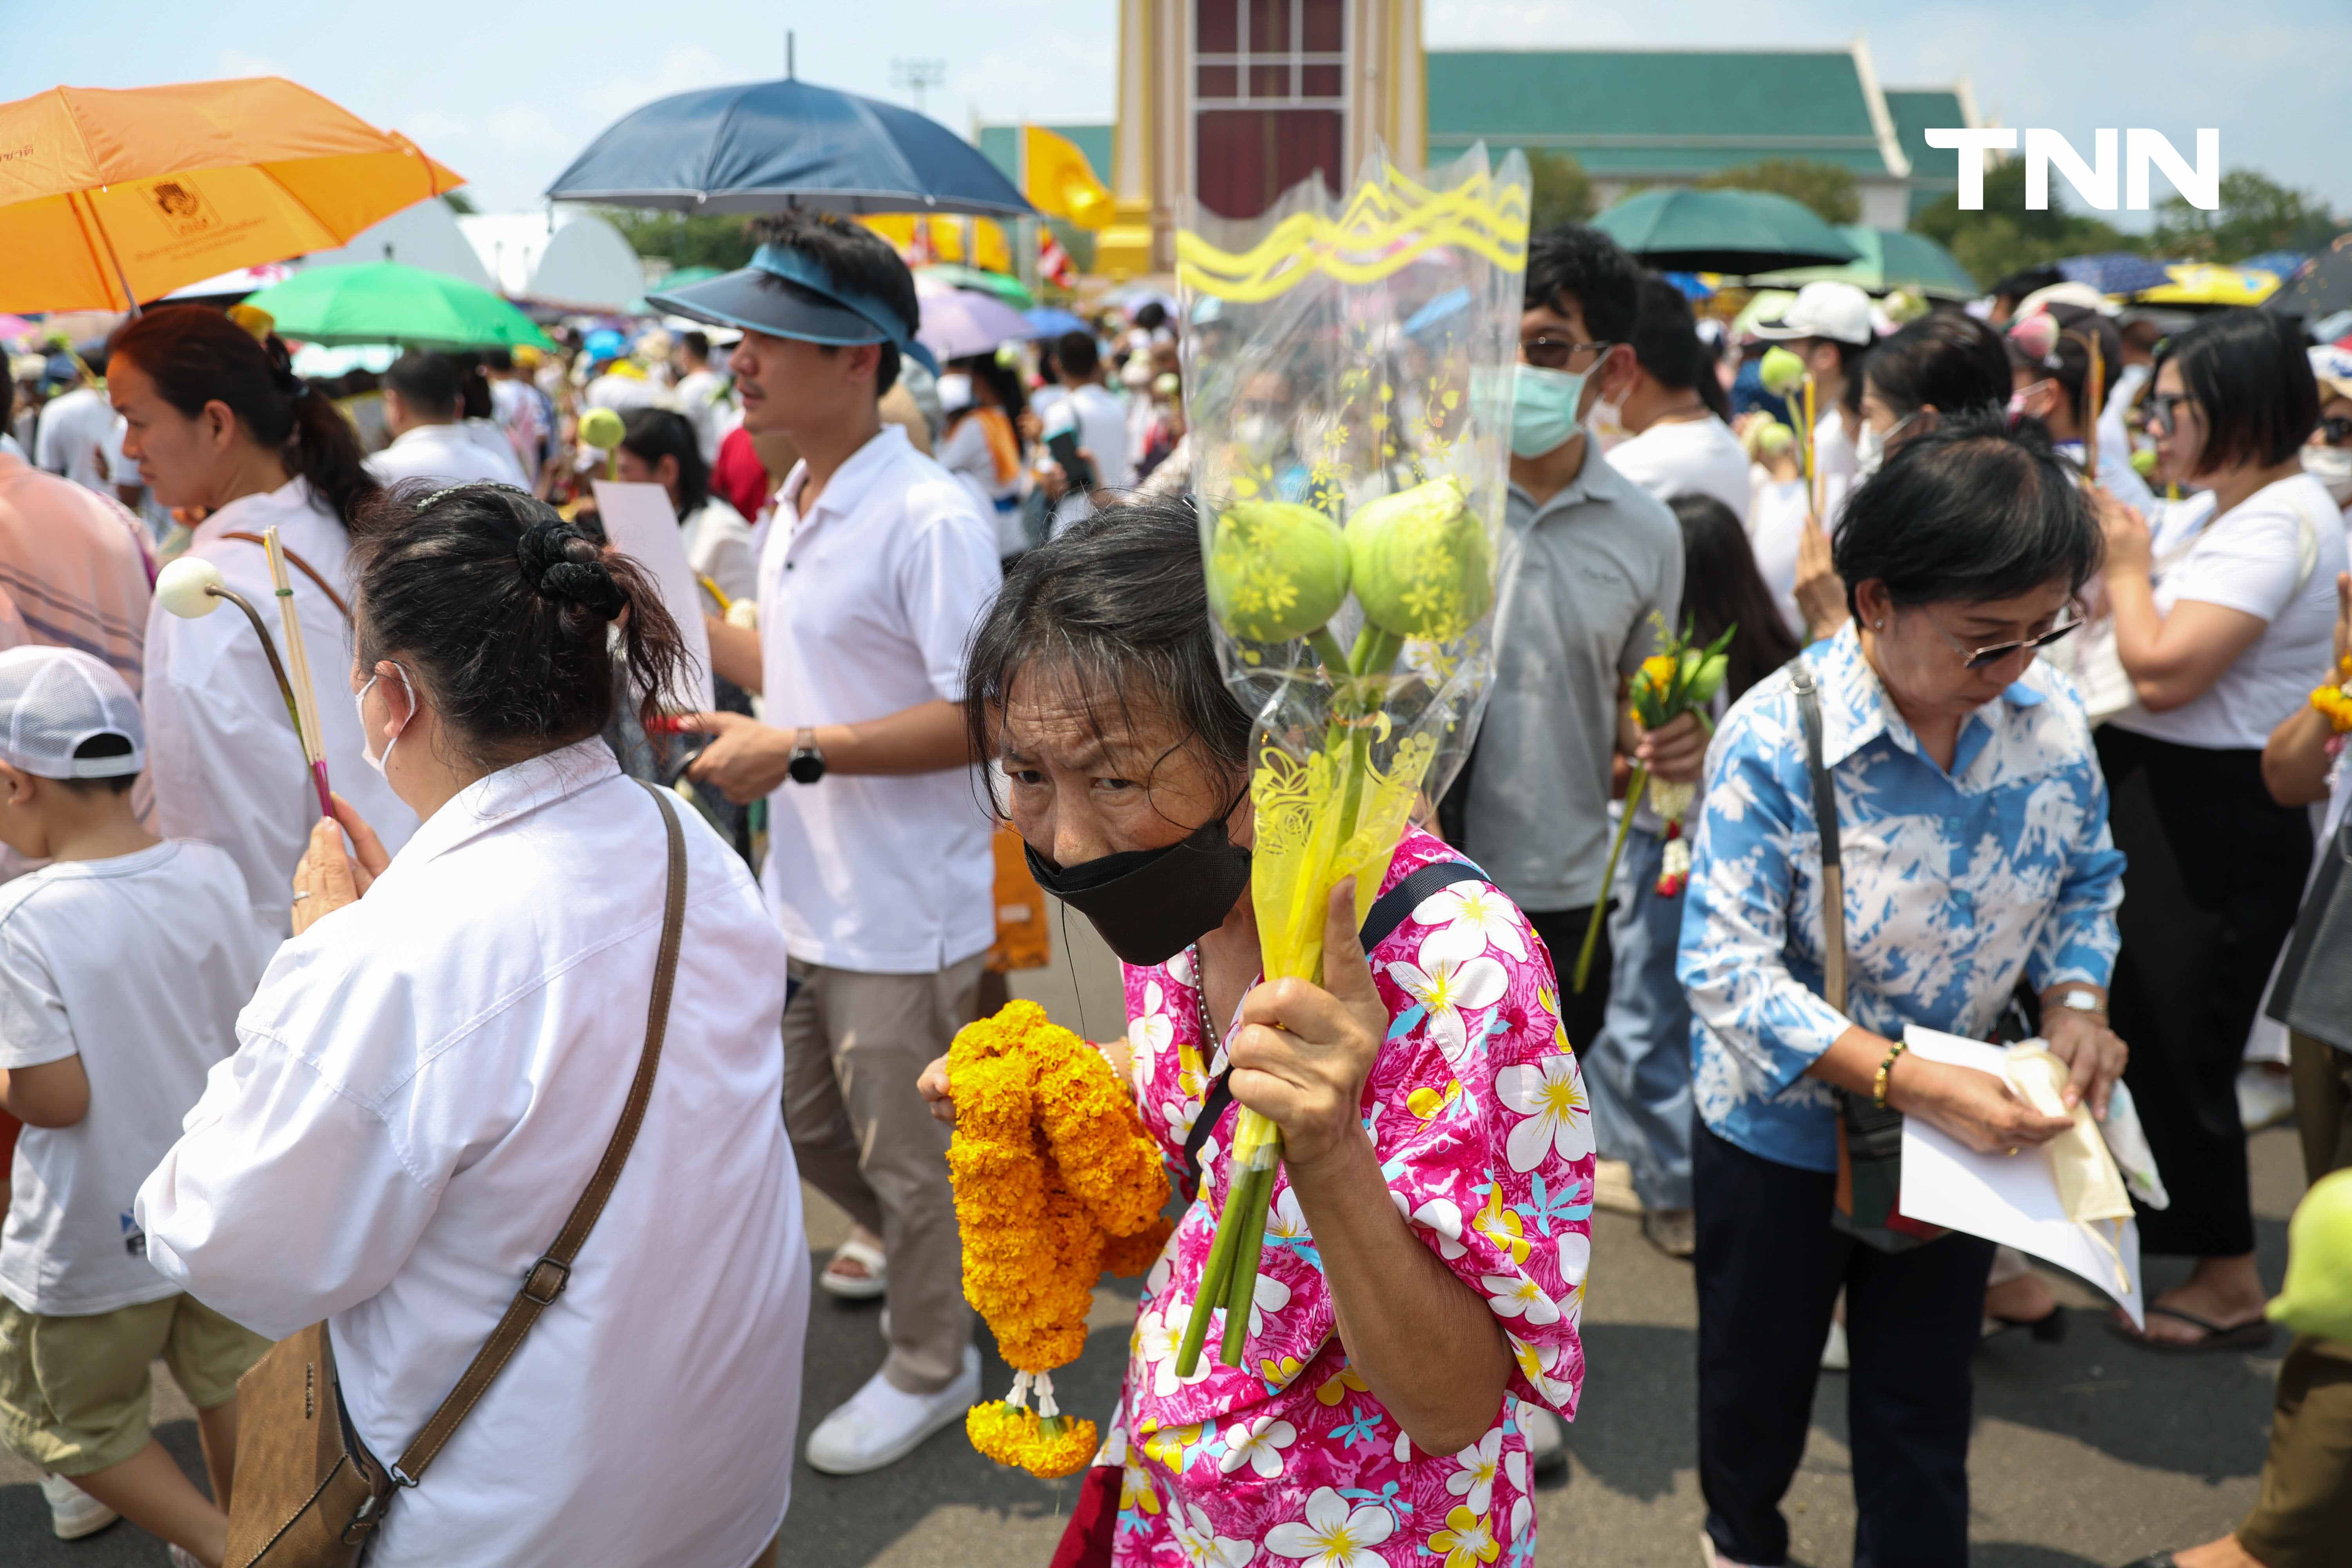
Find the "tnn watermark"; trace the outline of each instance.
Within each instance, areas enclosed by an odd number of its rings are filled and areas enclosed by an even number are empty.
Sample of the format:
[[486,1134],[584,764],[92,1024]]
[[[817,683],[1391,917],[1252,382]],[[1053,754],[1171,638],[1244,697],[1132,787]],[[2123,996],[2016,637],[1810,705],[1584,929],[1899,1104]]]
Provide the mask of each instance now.
[[[2148,210],[2150,165],[2156,165],[2189,205],[2208,211],[2219,209],[2221,166],[2218,129],[2198,129],[2193,167],[2159,132],[2145,128],[2095,130],[2093,161],[2086,163],[2061,132],[2052,129],[2030,128],[2023,131],[2027,210],[2047,209],[2051,167],[2054,164],[2089,206],[2099,211]],[[1928,146],[1958,151],[1958,205],[1961,210],[1982,210],[1985,156],[1991,151],[2015,151],[2020,143],[2018,129],[1933,128],[1924,132]],[[2125,200],[2118,204],[2118,134],[2125,147]]]

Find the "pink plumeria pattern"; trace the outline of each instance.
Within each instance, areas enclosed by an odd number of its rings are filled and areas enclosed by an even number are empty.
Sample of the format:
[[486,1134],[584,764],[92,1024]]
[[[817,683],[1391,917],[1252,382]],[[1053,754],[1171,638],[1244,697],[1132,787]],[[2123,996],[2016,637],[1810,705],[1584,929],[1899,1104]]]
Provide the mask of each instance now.
[[[1316,1246],[1285,1179],[1276,1188],[1242,1367],[1227,1368],[1215,1358],[1224,1314],[1213,1318],[1207,1351],[1191,1377],[1176,1373],[1176,1352],[1213,1237],[1232,1109],[1202,1152],[1204,1186],[1146,1281],[1111,1453],[1127,1466],[1114,1561],[1124,1568],[1378,1568],[1391,1564],[1522,1568],[1533,1560],[1535,1531],[1519,1402],[1533,1401],[1572,1417],[1584,1372],[1579,1331],[1594,1174],[1591,1124],[1576,1059],[1559,1027],[1552,962],[1523,914],[1490,885],[1473,879],[1425,899],[1370,954],[1370,968],[1392,1023],[1361,1102],[1394,1205],[1433,1252],[1492,1309],[1515,1353],[1511,1386],[1485,1437],[1456,1455],[1420,1452],[1347,1361]],[[1196,978],[1184,954],[1166,965],[1124,971],[1136,1102],[1181,1181],[1184,1141],[1225,1048],[1203,1044]],[[1382,890],[1425,864],[1456,858],[1441,840],[1415,831],[1400,845]]]

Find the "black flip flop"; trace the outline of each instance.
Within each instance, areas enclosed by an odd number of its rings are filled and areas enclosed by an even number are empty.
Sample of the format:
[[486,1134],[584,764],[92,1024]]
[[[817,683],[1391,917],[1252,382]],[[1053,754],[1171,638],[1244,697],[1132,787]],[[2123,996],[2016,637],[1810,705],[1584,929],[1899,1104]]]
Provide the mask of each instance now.
[[2193,1342],[2177,1342],[2154,1339],[2111,1316],[2105,1321],[2109,1332],[2126,1342],[2160,1353],[2186,1354],[2260,1350],[2271,1345],[2275,1332],[2267,1317],[2259,1317],[2238,1325],[2223,1326],[2179,1310],[2152,1304],[2145,1309],[2147,1315],[2160,1315],[2200,1330],[2204,1337]]

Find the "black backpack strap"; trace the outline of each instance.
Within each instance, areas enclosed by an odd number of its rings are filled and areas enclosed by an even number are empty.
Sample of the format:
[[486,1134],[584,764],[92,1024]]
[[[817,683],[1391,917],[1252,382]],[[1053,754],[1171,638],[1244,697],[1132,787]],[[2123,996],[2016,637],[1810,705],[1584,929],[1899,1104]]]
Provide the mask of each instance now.
[[[1429,863],[1409,874],[1376,900],[1361,927],[1360,941],[1367,954],[1394,932],[1416,906],[1446,888],[1465,880],[1486,880],[1485,872],[1465,859],[1453,859]],[[1185,1142],[1185,1163],[1192,1191],[1197,1193],[1201,1180],[1200,1153],[1209,1136],[1221,1121],[1232,1100],[1228,1066],[1212,1083]]]

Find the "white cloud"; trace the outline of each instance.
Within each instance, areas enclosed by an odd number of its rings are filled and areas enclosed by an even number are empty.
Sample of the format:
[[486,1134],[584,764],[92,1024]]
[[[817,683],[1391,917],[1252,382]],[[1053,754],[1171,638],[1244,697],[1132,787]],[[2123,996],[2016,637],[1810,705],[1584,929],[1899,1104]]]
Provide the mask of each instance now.
[[400,128],[430,152],[434,142],[452,142],[469,138],[477,133],[477,127],[468,120],[436,110],[425,109],[408,113]]
[[758,79],[758,74],[727,63],[712,51],[697,44],[671,48],[650,73],[639,71],[611,79],[582,95],[582,100],[606,122],[658,99],[699,88]]
[[572,151],[575,138],[563,132],[543,110],[525,105],[512,105],[491,111],[483,121],[491,137],[506,150],[520,153]]
[[271,77],[290,77],[294,74],[285,67],[271,59],[232,48],[222,48],[216,56],[216,68],[222,78]]

